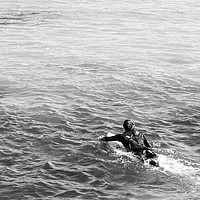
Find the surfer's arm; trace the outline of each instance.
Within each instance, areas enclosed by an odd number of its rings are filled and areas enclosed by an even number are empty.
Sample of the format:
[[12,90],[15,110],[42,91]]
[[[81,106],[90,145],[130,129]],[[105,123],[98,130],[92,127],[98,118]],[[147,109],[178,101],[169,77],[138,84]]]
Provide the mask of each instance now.
[[112,141],[117,141],[121,142],[117,136],[116,134],[115,136],[107,137],[106,136],[100,137],[99,138],[100,141],[107,141],[105,142]]

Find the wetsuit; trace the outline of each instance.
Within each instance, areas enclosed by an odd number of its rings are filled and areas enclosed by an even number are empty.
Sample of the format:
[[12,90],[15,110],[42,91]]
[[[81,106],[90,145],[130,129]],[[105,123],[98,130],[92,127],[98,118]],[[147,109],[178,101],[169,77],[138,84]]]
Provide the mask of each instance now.
[[138,133],[137,135],[133,135],[130,137],[126,136],[123,134],[118,134],[114,136],[108,137],[104,137],[100,139],[103,141],[116,141],[121,142],[128,152],[132,152],[141,160],[143,159],[143,155],[146,158],[154,158],[158,156],[151,150],[151,146],[148,142],[144,134]]

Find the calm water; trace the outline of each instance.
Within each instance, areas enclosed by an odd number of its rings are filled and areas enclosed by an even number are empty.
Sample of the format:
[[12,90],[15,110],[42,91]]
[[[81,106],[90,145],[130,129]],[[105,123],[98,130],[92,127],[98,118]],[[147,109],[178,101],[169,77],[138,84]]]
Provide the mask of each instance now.
[[[163,199],[197,200],[200,196],[200,56],[200,2],[196,0],[131,0],[74,0],[1,0],[0,13],[0,150],[0,199],[4,200],[17,199],[102,199],[124,200]],[[99,144],[98,136],[111,132],[122,133],[122,121],[127,118],[134,119],[138,130],[144,132],[154,146],[159,158],[161,167],[156,169],[147,165],[143,165],[127,153],[114,152],[105,144]]]

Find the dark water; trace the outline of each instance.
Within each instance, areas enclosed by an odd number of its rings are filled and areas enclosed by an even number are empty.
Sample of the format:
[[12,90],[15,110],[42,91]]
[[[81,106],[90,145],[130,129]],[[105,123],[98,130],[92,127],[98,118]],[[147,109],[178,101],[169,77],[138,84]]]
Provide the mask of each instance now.
[[[43,1],[36,0],[8,1],[2,0],[0,11],[0,142],[0,199],[118,199],[122,200],[137,199],[166,199],[197,200],[200,196],[200,128],[200,72],[199,17],[200,5],[199,1],[180,0],[162,1],[116,1],[112,0],[106,1],[63,1],[59,0]],[[105,144],[98,141],[98,137],[109,132],[121,133],[123,120],[127,118],[134,119],[138,130],[143,131],[154,146],[159,156],[160,168],[154,168],[147,165],[143,165],[128,153],[115,152]]]

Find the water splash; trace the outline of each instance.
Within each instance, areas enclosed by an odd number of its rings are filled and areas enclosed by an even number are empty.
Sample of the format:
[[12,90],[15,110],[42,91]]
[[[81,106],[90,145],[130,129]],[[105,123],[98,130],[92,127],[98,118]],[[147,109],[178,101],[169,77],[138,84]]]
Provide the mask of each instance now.
[[160,166],[164,171],[174,173],[172,174],[177,174],[183,176],[189,176],[197,174],[200,170],[192,165],[193,164],[186,161],[179,159],[172,158],[172,157],[160,154],[158,158],[158,160],[160,164]]
[[[165,154],[161,153],[158,153],[158,157],[159,167],[153,167],[149,165],[149,162],[145,162],[144,165],[147,168],[151,167],[150,168],[154,170],[159,170],[160,172],[164,172],[165,174],[174,175],[187,182],[189,181],[196,188],[200,186],[200,167],[198,163],[193,163],[184,159],[177,155],[176,151],[171,150],[167,151],[166,149]],[[138,159],[131,152],[127,152],[123,151],[123,148],[116,148],[113,144],[112,146],[108,145],[108,147],[112,149],[115,154],[119,157],[118,162],[120,159],[121,164],[125,165],[129,165],[125,163],[127,162],[128,163],[133,162],[131,163],[138,161]]]

